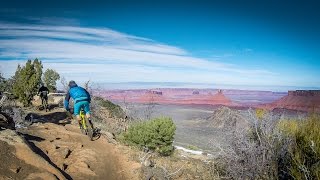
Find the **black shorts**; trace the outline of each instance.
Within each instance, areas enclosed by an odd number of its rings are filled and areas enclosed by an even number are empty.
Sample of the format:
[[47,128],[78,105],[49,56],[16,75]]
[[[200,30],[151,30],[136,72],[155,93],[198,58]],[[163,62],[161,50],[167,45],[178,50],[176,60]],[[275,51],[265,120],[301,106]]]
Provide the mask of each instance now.
[[48,98],[46,91],[45,93],[41,92],[43,93],[40,93],[40,98],[43,99],[47,100]]

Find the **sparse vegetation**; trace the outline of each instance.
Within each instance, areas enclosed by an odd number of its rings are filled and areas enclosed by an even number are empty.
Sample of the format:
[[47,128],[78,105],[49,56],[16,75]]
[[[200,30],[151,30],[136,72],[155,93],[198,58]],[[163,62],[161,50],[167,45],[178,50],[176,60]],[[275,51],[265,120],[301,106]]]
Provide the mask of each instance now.
[[128,128],[128,124],[129,124],[124,112],[121,107],[111,102],[100,97],[98,97],[94,96],[91,100],[90,107],[91,107],[92,117],[95,125],[96,125],[104,131],[107,131],[117,136],[123,132]]
[[261,118],[257,118],[256,114],[251,109],[248,112],[250,115],[248,120],[249,124],[249,129],[231,129],[229,142],[229,146],[222,147],[218,157],[216,160],[219,166],[222,170],[221,174],[234,179],[277,179],[278,173],[278,168],[277,164],[278,154],[281,153],[282,148],[279,148],[279,144],[281,137],[279,133],[274,128],[277,124],[277,120],[273,118],[271,114],[266,115]]
[[319,115],[313,115],[306,119],[307,120],[299,121],[300,120],[282,121],[280,124],[280,128],[285,132],[285,136],[292,141],[290,148],[288,149],[289,153],[290,159],[287,166],[290,174],[295,179],[320,179],[320,119]]
[[113,103],[108,100],[106,100],[100,97],[94,97],[94,101],[96,101],[97,105],[101,106],[102,107],[107,108],[107,109],[109,112],[111,117],[116,118],[125,118],[125,114],[123,110],[120,106]]
[[187,148],[188,149],[198,151],[196,150],[201,150],[196,146],[192,145],[188,145]]
[[267,113],[268,112],[264,109],[256,109],[255,114],[256,112],[256,117],[259,119],[263,119]]
[[256,114],[249,110],[250,117],[250,126],[249,130],[245,130],[235,129],[231,132],[232,136],[229,140],[230,142],[229,146],[222,147],[218,157],[215,159],[221,172],[219,173],[227,177],[238,179],[311,179],[319,179],[320,175],[320,116],[313,115],[306,119],[294,120],[282,120],[274,116],[269,112],[256,112]]
[[171,118],[163,117],[161,118],[156,118],[149,121],[141,122],[132,125],[124,135],[124,140],[131,145],[137,146],[141,148],[146,148],[149,150],[155,151],[164,156],[168,156],[173,152],[174,148],[172,145],[176,128],[176,127]]

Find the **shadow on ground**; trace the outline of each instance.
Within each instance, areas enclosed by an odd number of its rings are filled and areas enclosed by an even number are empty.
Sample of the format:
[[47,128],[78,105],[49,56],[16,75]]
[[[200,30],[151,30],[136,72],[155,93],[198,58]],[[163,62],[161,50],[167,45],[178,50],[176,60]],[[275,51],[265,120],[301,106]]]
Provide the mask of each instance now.
[[54,163],[51,161],[47,154],[40,149],[40,148],[35,145],[34,141],[40,142],[46,140],[42,138],[37,136],[21,133],[18,134],[23,137],[25,138],[27,144],[33,152],[37,154],[43,158],[52,166],[58,170],[69,180],[70,179],[72,179],[72,177],[60,168]]
[[42,114],[34,113],[30,113],[26,116],[25,120],[29,121],[33,123],[39,122],[44,123],[54,123],[59,125],[63,125],[69,124],[71,123],[70,116],[68,116],[67,112],[51,112],[53,113]]
[[[53,110],[57,108],[61,108],[61,105],[57,104],[48,104],[48,109],[46,110],[50,111]],[[40,105],[36,107],[37,109],[37,110],[41,111],[45,111],[45,109],[43,105]]]

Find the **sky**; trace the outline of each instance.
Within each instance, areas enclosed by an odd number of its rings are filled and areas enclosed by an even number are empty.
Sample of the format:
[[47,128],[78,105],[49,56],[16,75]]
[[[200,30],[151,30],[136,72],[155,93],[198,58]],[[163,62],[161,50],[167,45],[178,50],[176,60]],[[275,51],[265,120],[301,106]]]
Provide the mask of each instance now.
[[260,1],[235,1],[230,0],[224,1],[184,1],[180,0],[172,1],[167,0],[159,1],[114,1],[67,1],[19,1],[11,0],[2,2],[0,9],[0,71],[6,78],[13,75],[18,64],[23,64],[26,60],[38,58],[43,61],[44,69],[50,68],[54,69],[67,79],[82,82],[89,80],[93,82],[113,86],[126,87],[150,85],[156,86],[193,87],[230,88],[276,90],[303,89],[320,89],[320,10],[320,2],[314,1],[274,1],[270,0]]

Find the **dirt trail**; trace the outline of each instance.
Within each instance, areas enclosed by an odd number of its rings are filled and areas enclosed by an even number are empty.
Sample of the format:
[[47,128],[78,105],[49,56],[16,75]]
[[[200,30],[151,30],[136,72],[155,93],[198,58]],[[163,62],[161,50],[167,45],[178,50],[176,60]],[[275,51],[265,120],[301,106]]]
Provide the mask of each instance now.
[[[68,124],[68,119],[62,114],[64,113],[59,111],[40,115],[38,118],[44,117],[55,123],[36,123],[25,129],[20,130],[21,135],[24,137],[31,150],[43,158],[51,167],[51,173],[58,177],[60,179],[106,179],[110,180],[125,179],[138,179],[138,173],[140,167],[139,163],[129,161],[128,157],[119,150],[116,145],[110,144],[104,136],[102,136],[94,141],[90,141],[88,137],[80,133],[80,131],[77,125]],[[33,165],[38,163],[35,158]],[[26,152],[25,156],[29,155]]]

